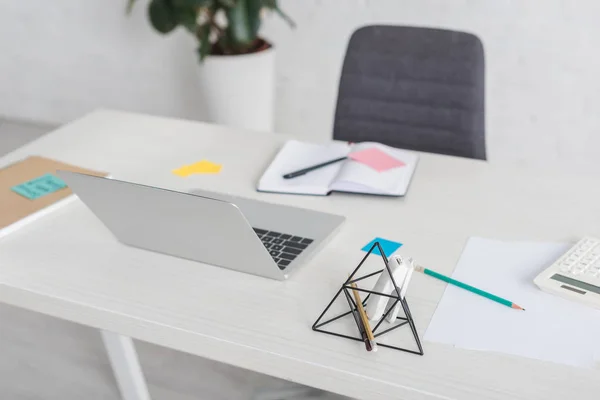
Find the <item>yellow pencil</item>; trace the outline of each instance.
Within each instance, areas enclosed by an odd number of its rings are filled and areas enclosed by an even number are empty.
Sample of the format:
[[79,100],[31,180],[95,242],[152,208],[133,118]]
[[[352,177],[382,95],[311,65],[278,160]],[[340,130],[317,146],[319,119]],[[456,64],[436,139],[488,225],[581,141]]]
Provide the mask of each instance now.
[[364,326],[370,344],[373,351],[377,351],[377,345],[373,334],[371,329],[367,315],[362,304],[362,300],[361,299],[359,293],[355,288],[357,288],[356,283],[350,283],[353,289],[353,293],[359,314]]

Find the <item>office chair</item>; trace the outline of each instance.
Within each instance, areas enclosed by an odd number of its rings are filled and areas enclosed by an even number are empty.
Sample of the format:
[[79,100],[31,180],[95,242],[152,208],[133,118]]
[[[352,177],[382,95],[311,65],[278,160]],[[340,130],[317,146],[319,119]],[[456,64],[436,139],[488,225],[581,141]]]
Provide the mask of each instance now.
[[334,124],[333,138],[350,142],[373,141],[400,148],[486,160],[484,107],[485,81],[484,49],[481,41],[472,34],[447,30],[415,27],[391,26],[366,26],[355,31],[349,41],[341,75]]

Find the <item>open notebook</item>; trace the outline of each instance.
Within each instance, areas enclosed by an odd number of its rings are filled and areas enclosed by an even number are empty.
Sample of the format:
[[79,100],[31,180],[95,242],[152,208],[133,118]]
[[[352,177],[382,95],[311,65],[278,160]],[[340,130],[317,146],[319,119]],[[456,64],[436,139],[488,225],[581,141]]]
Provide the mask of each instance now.
[[[285,143],[259,181],[257,191],[297,194],[320,195],[327,195],[333,191],[395,196],[402,196],[406,193],[418,160],[418,155],[413,152],[394,148],[377,143],[367,142],[352,144],[341,142],[334,142],[322,145],[291,140]],[[345,160],[310,172],[304,175],[291,179],[283,179],[283,175],[300,169],[374,148],[403,163],[404,165],[382,171],[377,170],[363,163],[349,158]]]

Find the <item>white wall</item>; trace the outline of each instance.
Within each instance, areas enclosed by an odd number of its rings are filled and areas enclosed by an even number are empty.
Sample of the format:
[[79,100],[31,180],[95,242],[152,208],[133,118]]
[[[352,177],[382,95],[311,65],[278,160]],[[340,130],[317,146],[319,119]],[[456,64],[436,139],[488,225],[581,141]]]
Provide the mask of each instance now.
[[[278,77],[277,130],[315,138],[330,136],[339,73],[348,37],[356,27],[369,23],[406,24],[443,27],[469,31],[478,34],[484,42],[487,58],[487,114],[489,158],[491,162],[517,163],[539,168],[555,169],[565,166],[576,171],[600,173],[600,157],[595,156],[600,148],[600,54],[600,1],[590,0],[282,0],[282,7],[297,21],[298,29],[291,30],[275,17],[267,21],[264,32],[278,47]],[[1,0],[0,10],[0,115],[58,123],[71,120],[97,107],[107,107],[181,117],[203,119],[200,95],[195,89],[193,42],[183,31],[163,38],[152,32],[146,21],[145,0],[140,0],[133,15],[127,19],[123,12],[125,0],[37,0],[17,1]]]

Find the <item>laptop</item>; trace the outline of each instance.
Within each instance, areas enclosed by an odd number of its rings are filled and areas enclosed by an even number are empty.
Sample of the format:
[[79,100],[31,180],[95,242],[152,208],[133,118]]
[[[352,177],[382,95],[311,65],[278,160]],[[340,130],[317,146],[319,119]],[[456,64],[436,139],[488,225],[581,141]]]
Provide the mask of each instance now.
[[127,245],[278,280],[285,280],[292,271],[304,263],[328,242],[346,219],[342,216],[294,207],[274,204],[250,199],[201,190],[186,193],[67,171],[56,171],[58,175],[116,237],[119,241]]

